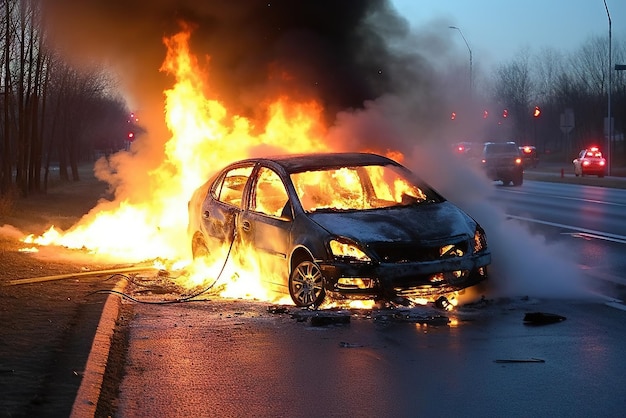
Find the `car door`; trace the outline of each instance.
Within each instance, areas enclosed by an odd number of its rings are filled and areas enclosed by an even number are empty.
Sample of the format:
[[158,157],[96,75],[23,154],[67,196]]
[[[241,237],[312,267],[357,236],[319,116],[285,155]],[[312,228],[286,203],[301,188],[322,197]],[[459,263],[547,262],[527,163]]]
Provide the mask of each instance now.
[[242,241],[253,246],[265,272],[264,281],[280,281],[283,286],[286,282],[287,266],[291,245],[290,233],[293,222],[293,211],[291,202],[284,184],[279,174],[268,167],[258,167],[254,177],[254,181],[251,185],[251,190],[247,209],[241,213],[240,226]]
[[246,186],[253,170],[254,164],[249,163],[244,165],[231,167],[224,171],[218,179],[213,185],[202,204],[201,214],[203,226],[208,238],[217,241],[221,244],[225,243],[230,244],[234,236],[234,233],[237,227],[236,223],[238,214],[241,212],[245,202],[245,194]]

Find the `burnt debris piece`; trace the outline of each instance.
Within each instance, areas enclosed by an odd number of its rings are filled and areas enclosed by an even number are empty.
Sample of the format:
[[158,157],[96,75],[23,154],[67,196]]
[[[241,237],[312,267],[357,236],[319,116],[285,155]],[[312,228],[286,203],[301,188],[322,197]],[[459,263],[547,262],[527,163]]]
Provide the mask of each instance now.
[[384,322],[402,322],[417,323],[425,325],[440,326],[447,326],[450,322],[449,317],[436,314],[431,314],[419,312],[415,312],[410,310],[404,310],[397,312],[380,312],[374,315],[374,320]]
[[268,306],[267,311],[271,314],[284,314],[289,312],[288,308],[284,306],[274,305],[270,306]]
[[524,325],[543,325],[556,323],[564,321],[566,317],[559,315],[550,313],[540,312],[533,312],[529,313],[526,313],[524,317]]
[[304,308],[302,311],[295,312],[291,314],[291,317],[297,320],[297,322],[306,322],[308,321],[311,326],[318,327],[349,324],[351,320],[351,314],[347,311],[312,311]]
[[351,318],[349,314],[344,314],[340,313],[334,314],[327,314],[321,313],[310,317],[310,325],[318,327],[319,326],[337,325],[348,324],[350,323]]
[[343,341],[339,343],[339,347],[344,348],[360,348],[365,347],[361,344],[357,343],[343,342]]
[[493,361],[496,363],[545,363],[545,360],[536,358],[528,358],[526,359],[499,359]]

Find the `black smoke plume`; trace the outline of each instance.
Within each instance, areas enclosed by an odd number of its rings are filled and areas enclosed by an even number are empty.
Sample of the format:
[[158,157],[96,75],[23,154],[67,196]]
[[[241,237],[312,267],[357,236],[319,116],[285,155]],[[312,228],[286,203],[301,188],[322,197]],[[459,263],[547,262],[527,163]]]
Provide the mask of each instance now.
[[340,0],[204,1],[190,0],[174,1],[156,0],[132,1],[110,0],[51,0],[44,2],[46,21],[53,40],[67,55],[79,60],[95,60],[107,63],[124,77],[123,84],[138,107],[145,108],[168,86],[168,80],[158,71],[164,57],[163,37],[177,33],[182,21],[193,28],[192,52],[208,62],[211,88],[232,112],[246,116],[257,116],[259,104],[269,95],[288,91],[291,98],[314,98],[320,101],[331,120],[340,109],[361,108],[366,101],[401,91],[416,82],[411,73],[420,71],[423,79],[428,65],[418,54],[394,51],[390,45],[407,37],[410,30],[408,23],[384,0]]

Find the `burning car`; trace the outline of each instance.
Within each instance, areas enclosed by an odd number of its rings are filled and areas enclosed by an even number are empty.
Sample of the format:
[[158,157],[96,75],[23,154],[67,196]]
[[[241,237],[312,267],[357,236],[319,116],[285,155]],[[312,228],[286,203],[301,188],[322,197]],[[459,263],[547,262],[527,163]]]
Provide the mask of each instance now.
[[261,274],[263,280],[289,294],[297,307],[319,306],[326,296],[341,298],[400,300],[439,296],[466,288],[486,279],[491,257],[484,230],[474,219],[439,194],[401,164],[380,155],[365,153],[312,154],[248,159],[230,164],[197,189],[189,202],[189,234],[193,258],[210,256],[216,246],[232,245],[235,252],[251,251],[266,260],[259,265],[279,269],[281,274]]

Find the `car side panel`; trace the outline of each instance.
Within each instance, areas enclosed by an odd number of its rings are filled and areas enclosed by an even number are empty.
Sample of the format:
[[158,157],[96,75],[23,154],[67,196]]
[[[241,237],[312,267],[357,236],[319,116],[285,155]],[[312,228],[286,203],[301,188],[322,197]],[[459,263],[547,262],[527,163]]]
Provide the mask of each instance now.
[[202,203],[200,217],[201,219],[202,231],[205,236],[208,245],[212,245],[231,244],[235,230],[235,221],[238,214],[241,210],[237,207],[214,200],[208,193]]

